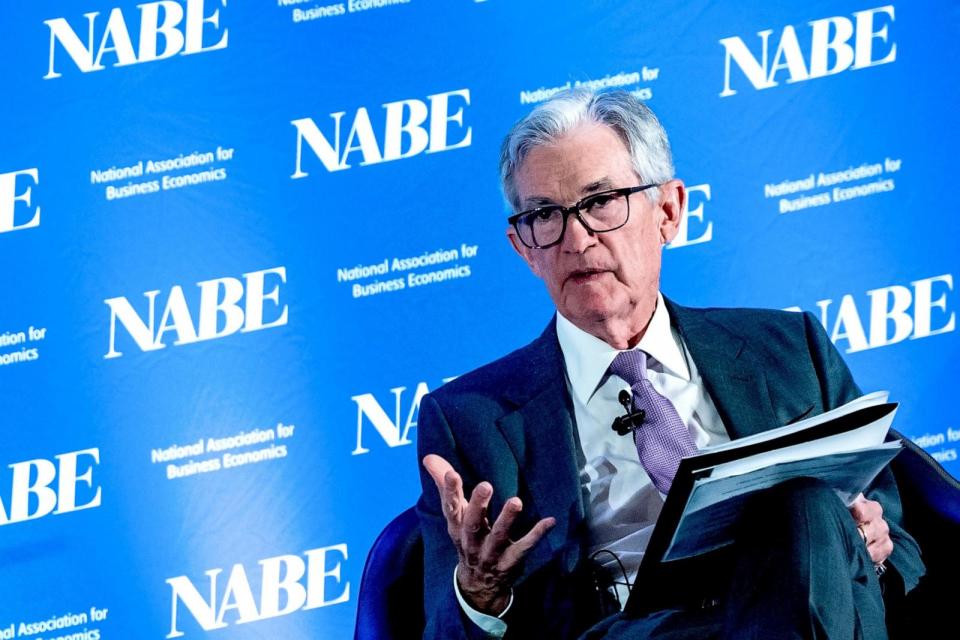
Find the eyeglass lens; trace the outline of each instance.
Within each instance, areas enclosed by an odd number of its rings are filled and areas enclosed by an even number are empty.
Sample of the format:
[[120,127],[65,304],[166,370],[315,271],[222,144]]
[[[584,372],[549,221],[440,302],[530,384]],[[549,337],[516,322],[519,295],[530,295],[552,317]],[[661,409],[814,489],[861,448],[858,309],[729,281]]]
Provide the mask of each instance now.
[[[601,193],[584,199],[578,205],[581,219],[590,231],[601,232],[615,229],[624,224],[629,216],[629,202],[626,194],[616,193]],[[532,246],[542,246],[557,242],[563,233],[565,224],[563,207],[556,207],[544,207],[522,216],[517,220],[517,228],[524,242]]]

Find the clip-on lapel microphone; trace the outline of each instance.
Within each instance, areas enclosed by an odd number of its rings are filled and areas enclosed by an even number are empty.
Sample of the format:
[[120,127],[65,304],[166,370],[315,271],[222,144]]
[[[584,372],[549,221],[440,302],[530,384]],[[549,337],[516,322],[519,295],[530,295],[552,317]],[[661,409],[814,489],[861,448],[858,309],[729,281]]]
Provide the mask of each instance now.
[[624,407],[626,414],[617,418],[613,421],[612,428],[617,434],[622,436],[632,432],[641,426],[645,418],[645,412],[642,408],[635,411],[632,408],[632,398],[630,393],[625,390],[621,390],[618,396],[618,400]]

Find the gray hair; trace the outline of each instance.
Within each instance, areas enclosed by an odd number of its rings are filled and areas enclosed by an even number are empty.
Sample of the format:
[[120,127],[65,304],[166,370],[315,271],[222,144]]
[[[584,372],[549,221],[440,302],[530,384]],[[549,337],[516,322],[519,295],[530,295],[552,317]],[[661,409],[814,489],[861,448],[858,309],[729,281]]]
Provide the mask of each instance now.
[[[515,181],[516,171],[529,151],[535,147],[550,144],[566,133],[583,124],[596,123],[608,126],[618,134],[628,148],[634,170],[645,181],[659,184],[673,178],[674,170],[669,142],[666,133],[654,113],[642,102],[626,91],[614,91],[596,92],[584,89],[573,89],[559,92],[537,107],[514,125],[501,145],[500,166],[501,186],[506,199],[515,212],[521,207]],[[660,194],[655,188],[645,192],[654,203]]]

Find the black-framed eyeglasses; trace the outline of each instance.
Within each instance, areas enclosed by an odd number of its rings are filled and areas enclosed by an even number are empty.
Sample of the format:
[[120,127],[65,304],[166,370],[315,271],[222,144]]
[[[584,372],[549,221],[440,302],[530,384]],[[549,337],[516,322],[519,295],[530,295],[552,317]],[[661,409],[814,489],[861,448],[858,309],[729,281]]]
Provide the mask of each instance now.
[[567,208],[561,205],[549,205],[521,212],[510,216],[507,221],[512,225],[523,244],[530,248],[543,249],[558,244],[562,239],[566,229],[568,217],[573,214],[588,231],[598,233],[613,231],[622,227],[628,222],[630,213],[629,195],[661,185],[657,184],[647,184],[638,186],[614,189],[592,194]]

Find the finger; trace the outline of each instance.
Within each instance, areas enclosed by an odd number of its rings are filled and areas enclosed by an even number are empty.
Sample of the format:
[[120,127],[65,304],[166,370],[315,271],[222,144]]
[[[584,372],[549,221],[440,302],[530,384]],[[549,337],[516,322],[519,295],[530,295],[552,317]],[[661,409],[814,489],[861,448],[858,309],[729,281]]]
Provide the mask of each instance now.
[[475,533],[480,531],[486,527],[486,514],[489,503],[493,493],[493,489],[489,482],[481,482],[474,489],[469,501],[468,501],[464,515],[464,529],[468,532]]
[[486,521],[486,514],[493,491],[492,486],[487,482],[482,482],[475,487],[463,513],[463,523],[461,535],[462,547],[469,565],[474,566],[478,564],[481,547],[489,529]]
[[502,570],[506,571],[518,564],[529,551],[540,542],[547,532],[555,526],[556,520],[552,516],[541,520],[525,535],[507,548],[501,557],[500,564]]
[[849,507],[849,511],[854,520],[858,523],[862,523],[867,521],[865,510],[863,502],[855,502]]
[[507,500],[484,542],[481,552],[481,564],[488,567],[496,566],[503,552],[511,543],[508,533],[522,510],[522,504],[519,498],[514,497]]
[[878,537],[883,538],[889,537],[890,528],[886,520],[881,517],[876,520],[876,527],[878,531]]
[[448,530],[453,537],[457,534],[462,518],[465,500],[462,489],[462,479],[448,462],[440,456],[433,454],[429,454],[423,458],[423,464],[438,488],[443,514],[448,523]]
[[872,561],[876,564],[886,561],[892,553],[894,546],[892,541],[888,536],[870,544],[867,548]]
[[444,483],[444,478],[448,471],[453,471],[453,467],[441,456],[434,454],[428,454],[423,458],[422,463],[425,468],[435,483],[438,489],[443,489]]
[[887,558],[893,550],[893,543],[889,535],[889,527],[884,519],[880,519],[872,526],[873,534],[869,540],[867,547],[869,554],[874,562],[881,562]]
[[861,523],[856,526],[864,542],[868,549],[875,545],[880,544],[885,545],[885,541],[889,539],[889,526],[883,518],[878,518],[866,523]]
[[856,502],[850,506],[849,511],[857,523],[868,523],[873,521],[882,517],[882,507],[879,502],[868,500],[865,500]]
[[865,534],[865,542],[869,548],[870,546],[881,542],[889,538],[889,527],[885,520],[881,518],[861,526]]
[[461,477],[451,469],[446,474],[443,479],[443,487],[440,493],[445,517],[452,536],[459,535],[459,529],[462,525],[463,518],[466,507],[466,500],[463,491],[463,485]]

